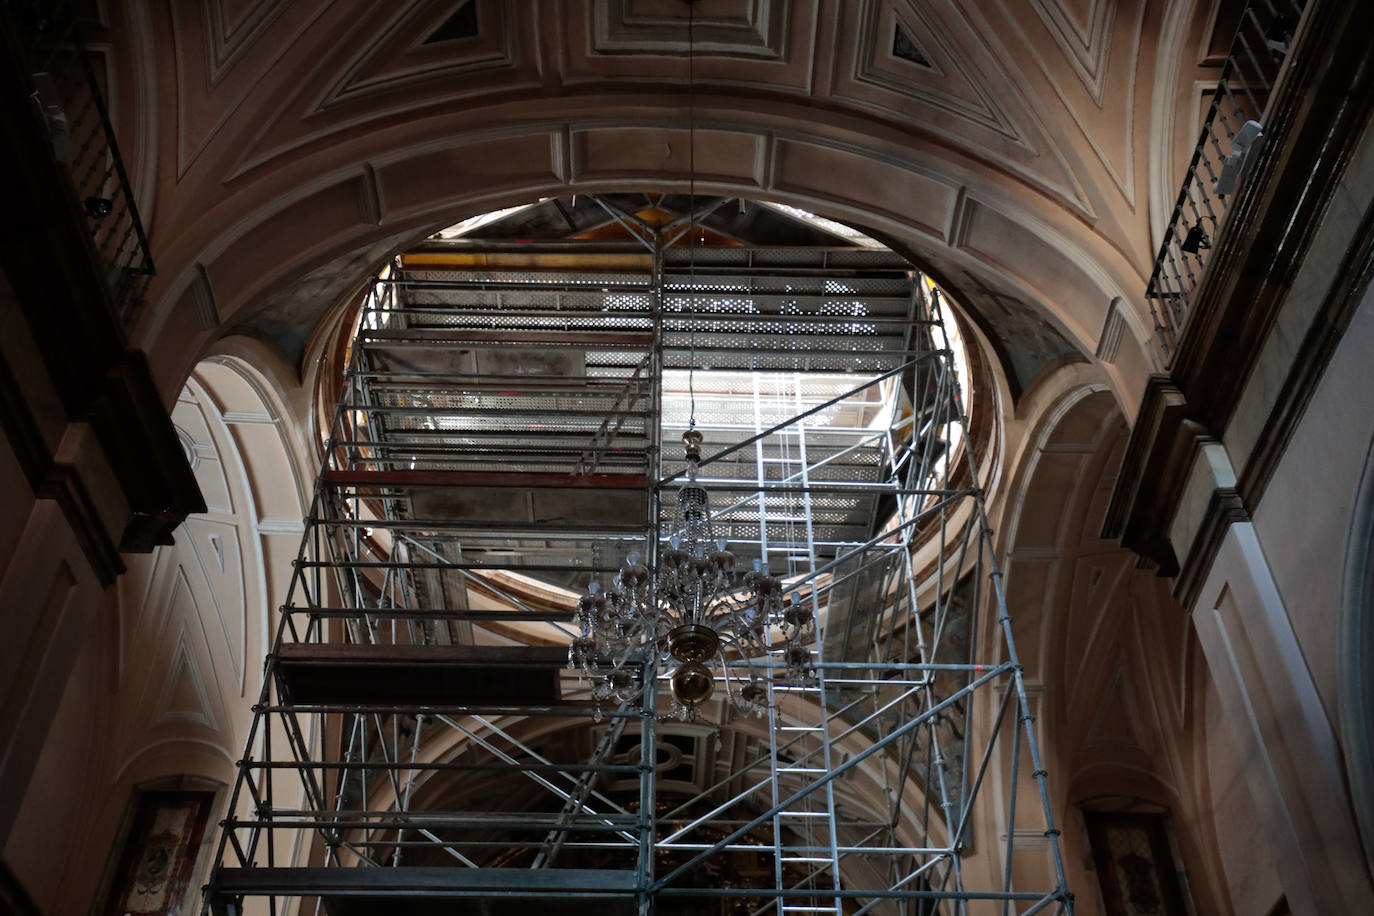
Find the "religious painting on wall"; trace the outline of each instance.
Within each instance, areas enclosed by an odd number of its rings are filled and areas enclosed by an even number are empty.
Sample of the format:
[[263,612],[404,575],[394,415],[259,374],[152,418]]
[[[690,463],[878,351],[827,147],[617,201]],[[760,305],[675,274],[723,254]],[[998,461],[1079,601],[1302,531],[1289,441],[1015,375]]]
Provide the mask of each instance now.
[[137,796],[133,818],[114,879],[105,912],[114,916],[139,916],[177,912],[185,901],[214,797],[212,791],[140,791]]
[[1084,815],[1098,878],[1108,916],[1187,916],[1182,890],[1168,840],[1164,815],[1153,813],[1122,813],[1085,811]]

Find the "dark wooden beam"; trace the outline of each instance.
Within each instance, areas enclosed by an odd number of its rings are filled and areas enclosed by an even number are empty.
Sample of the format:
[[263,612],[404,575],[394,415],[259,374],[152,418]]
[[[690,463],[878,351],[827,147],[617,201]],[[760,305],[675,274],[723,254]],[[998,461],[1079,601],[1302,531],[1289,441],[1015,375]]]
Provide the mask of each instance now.
[[539,869],[406,866],[390,868],[222,868],[208,893],[215,916],[240,916],[242,898],[270,896],[317,896],[324,900],[329,916],[355,916],[402,913],[426,916],[433,914],[472,914],[476,916],[525,916],[535,913],[551,916],[629,916],[636,911],[634,871],[602,869]]
[[322,472],[321,479],[326,485],[336,487],[346,486],[373,489],[388,489],[431,487],[456,488],[527,488],[633,490],[645,489],[649,482],[645,475],[629,474],[564,474],[544,472],[459,471],[453,470],[402,470],[356,471],[331,470]]
[[567,663],[567,651],[564,647],[421,645],[283,644],[274,662],[278,681],[286,702],[309,705],[360,705],[499,706],[550,706],[560,701],[559,672]]
[[619,346],[650,347],[654,341],[653,333],[635,331],[617,332],[587,332],[503,329],[439,329],[371,330],[362,332],[361,336],[368,341],[406,341],[499,344],[503,343],[516,344],[536,343],[562,346],[568,348],[582,348],[590,346]]

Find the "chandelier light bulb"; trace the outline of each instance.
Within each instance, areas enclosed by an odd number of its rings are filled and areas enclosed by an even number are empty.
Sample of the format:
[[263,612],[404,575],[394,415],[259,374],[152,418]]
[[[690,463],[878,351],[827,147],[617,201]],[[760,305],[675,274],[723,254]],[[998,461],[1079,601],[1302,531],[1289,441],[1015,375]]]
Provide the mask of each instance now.
[[766,688],[763,683],[756,679],[752,678],[740,689],[740,697],[747,707],[751,708],[757,716],[762,716],[766,708]]

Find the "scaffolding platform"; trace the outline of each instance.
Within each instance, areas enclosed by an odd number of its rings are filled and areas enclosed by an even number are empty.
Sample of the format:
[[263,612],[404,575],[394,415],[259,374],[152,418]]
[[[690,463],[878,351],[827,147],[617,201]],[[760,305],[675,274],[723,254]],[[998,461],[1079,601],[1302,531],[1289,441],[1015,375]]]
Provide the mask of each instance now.
[[538,526],[547,534],[585,530],[594,518],[642,520],[649,510],[650,480],[643,474],[585,474],[524,471],[427,469],[394,469],[372,470],[345,469],[322,472],[321,483],[343,498],[386,499],[408,520],[458,520],[464,525],[478,527],[490,523]]
[[509,646],[284,643],[279,649],[276,670],[283,699],[293,704],[317,706],[371,705],[480,706],[552,705],[560,700],[559,671],[566,666],[567,650],[557,647]]
[[359,338],[362,343],[379,342],[385,344],[435,345],[445,348],[457,346],[502,346],[521,347],[538,346],[567,350],[584,350],[589,348],[616,347],[644,348],[653,345],[653,335],[641,332],[582,332],[523,329],[469,329],[412,327],[405,330],[375,330],[367,332]]
[[213,889],[211,904],[214,916],[241,916],[241,898],[276,896],[315,897],[323,901],[327,916],[370,916],[374,914],[472,914],[476,916],[528,916],[531,912],[559,916],[628,916],[635,912],[635,875],[632,871],[599,869],[450,868],[450,867],[338,868],[313,867],[223,868]]
[[465,489],[542,488],[607,490],[644,489],[649,482],[643,475],[577,474],[546,474],[526,472],[486,472],[431,470],[353,471],[325,471],[320,478],[325,485],[339,487],[356,487],[360,489],[435,488]]

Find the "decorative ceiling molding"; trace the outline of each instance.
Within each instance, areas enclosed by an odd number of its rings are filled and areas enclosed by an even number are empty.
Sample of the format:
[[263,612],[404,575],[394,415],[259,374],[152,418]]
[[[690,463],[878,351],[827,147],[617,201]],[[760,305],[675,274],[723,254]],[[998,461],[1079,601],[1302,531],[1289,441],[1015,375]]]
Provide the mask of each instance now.
[[[1124,7],[1115,0],[1093,0],[1086,24],[1063,9],[1063,0],[1034,0],[1031,4],[1060,54],[1043,52],[1041,45],[1022,28],[1018,29],[1023,46],[1035,61],[1079,132],[1129,206],[1135,206],[1135,92],[1145,8],[1145,0],[1127,0]],[[1065,71],[1072,70],[1088,96],[1086,103]],[[1022,6],[1005,7],[1004,22],[1015,23],[1013,12]]]
[[1127,320],[1124,316],[1125,303],[1121,297],[1113,297],[1108,312],[1098,339],[1095,355],[1101,362],[1114,362],[1119,352],[1121,340],[1127,328]]
[[271,115],[253,123],[224,182],[232,181],[266,163],[346,130],[372,127],[377,121],[426,107],[462,108],[459,100],[528,93],[544,85],[538,40],[544,3],[517,4],[506,0],[475,0],[477,36],[431,42],[427,40],[446,23],[453,8],[437,9],[425,0],[410,0],[393,6],[369,6],[366,13],[328,24],[339,31],[334,41],[303,72],[307,75],[273,103]]
[[450,22],[455,12],[449,8],[436,14],[433,2],[413,0],[393,7],[393,19],[374,32],[371,40],[362,46],[311,107],[314,114],[364,97],[448,79],[469,78],[475,73],[508,70],[516,66],[518,17],[512,15],[507,3],[490,0],[468,0],[464,6],[474,10],[477,33],[471,37],[435,41],[431,38]]
[[1148,755],[1150,750],[1149,729],[1144,726],[1133,686],[1125,674],[1127,663],[1125,658],[1119,651],[1111,678],[1103,690],[1093,692],[1097,701],[1088,725],[1083,731],[1080,748],[1083,753],[1097,751],[1089,757],[1099,756],[1103,750],[1132,751]]
[[227,410],[221,416],[221,420],[227,425],[274,425],[278,420],[265,411],[245,411]]
[[1086,23],[1065,6],[1063,0],[1029,0],[1034,9],[1097,105],[1101,106],[1103,84],[1107,70],[1111,43],[1109,32],[1117,14],[1117,0],[1090,0]]
[[[200,150],[196,171],[180,183],[160,175],[158,243],[169,269],[155,287],[148,336],[154,340],[176,307],[221,327],[242,322],[241,311],[268,301],[258,290],[302,265],[310,271],[349,257],[349,271],[425,219],[444,220],[434,200],[453,208],[514,204],[513,194],[547,195],[579,180],[631,186],[671,181],[683,143],[668,133],[685,104],[681,0],[471,0],[478,34],[428,42],[460,10],[456,0],[375,5],[358,0],[299,0],[258,33],[212,94],[200,83],[208,50],[187,52],[184,99]],[[741,194],[783,192],[860,224],[872,213],[876,228],[896,238],[931,237],[916,254],[996,280],[1025,307],[1062,317],[1049,324],[1086,354],[1098,342],[1108,304],[1136,266],[1135,237],[1147,238],[1144,212],[1136,226],[1077,129],[1016,33],[1029,31],[1085,117],[1100,114],[1040,18],[1060,17],[1065,41],[1078,42],[1106,101],[1116,99],[1129,76],[1123,42],[1139,0],[1042,0],[1045,9],[1019,8],[1016,22],[1003,24],[1000,6],[942,0],[874,0],[832,6],[808,0],[713,0],[695,6],[701,28],[696,73],[701,111],[707,110],[729,166],[720,182]],[[200,2],[161,20],[163,52],[205,42]],[[227,0],[219,14],[236,41],[248,41],[249,14],[265,16],[263,0]],[[313,313],[284,314],[273,305],[262,327],[275,338],[290,333],[303,339]],[[1113,145],[1123,114],[1115,107],[1102,150],[1127,191],[1130,175]],[[803,174],[811,164],[843,164],[857,193],[837,178]],[[894,52],[899,27],[927,64]],[[636,155],[610,146],[616,131],[645,147]],[[1011,229],[989,216],[984,201],[1013,216]],[[1092,45],[1102,28],[1119,42],[1108,52]],[[1046,360],[1023,360],[1027,385]],[[1090,262],[1114,278],[1105,284],[1079,262]],[[264,252],[264,228],[271,227],[277,253]],[[511,135],[550,132],[518,144]],[[635,161],[618,170],[611,154]],[[1067,258],[1079,270],[1059,271]]]
[[[1015,175],[1082,214],[1091,215],[1093,210],[1080,183],[1052,138],[1053,133],[1020,95],[1021,79],[990,46],[960,6],[935,0],[864,0],[858,14],[841,23],[835,46],[831,98],[958,147]],[[895,54],[895,37],[899,29],[927,58],[924,65]]]
[[216,303],[212,284],[205,266],[201,263],[197,263],[192,288],[192,298],[203,329],[211,330],[219,326],[222,320]]
[[260,535],[287,535],[298,536],[304,533],[304,522],[299,518],[294,517],[288,518],[281,518],[266,517],[259,519],[255,530]]
[[200,461],[200,457],[197,451],[197,445],[193,437],[183,428],[174,424],[174,428],[181,444],[183,451],[193,472]]
[[175,125],[177,178],[183,177],[239,109],[258,91],[274,69],[288,66],[298,41],[308,35],[329,6],[328,0],[290,3],[283,0],[254,0],[248,9],[224,8],[229,0],[202,0],[198,3],[168,3],[175,40],[170,43],[177,75],[172,88],[177,117],[161,119]]
[[[886,88],[893,92],[957,116],[1029,149],[1030,145],[1011,119],[976,77],[951,37],[944,34],[932,16],[916,3],[882,4],[874,0],[864,0],[858,52],[854,57],[854,79]],[[890,36],[900,29],[922,50],[927,50],[925,65],[920,65],[896,56]]]
[[[642,54],[686,56],[688,39],[688,6],[680,0],[599,0],[590,4],[591,20],[590,48],[594,54]],[[692,51],[711,56],[733,56],[780,60],[786,58],[787,24],[792,14],[791,0],[755,0],[738,4],[737,15],[697,15],[691,22]]]
[[[228,652],[230,666],[241,688],[246,674],[247,622],[246,587],[242,545],[237,524],[211,520],[203,517],[189,520],[186,526],[195,566],[203,579],[214,613],[214,621]],[[203,608],[197,608],[202,627],[206,626],[206,615]]]
[[[715,91],[736,92],[748,89],[809,95],[818,90],[813,81],[816,58],[825,53],[818,0],[736,0],[707,5],[705,13],[699,9],[692,25],[692,63],[697,86]],[[632,80],[686,85],[688,65],[688,6],[679,0],[572,0],[567,6],[562,30],[546,48],[550,69],[557,67],[564,86]]]
[[1112,645],[1121,641],[1120,633],[1124,625],[1122,618],[1129,613],[1129,600],[1125,584],[1134,566],[1133,555],[1115,548],[1078,557],[1073,564],[1065,627],[1071,635],[1064,655],[1066,684],[1088,684],[1090,680],[1090,659],[1108,651]]
[[171,658],[166,668],[166,674],[154,706],[151,725],[190,723],[212,729],[219,729],[211,698],[184,627],[179,632]]
[[226,0],[200,0],[202,24],[206,51],[207,83],[210,88],[216,86],[242,53],[291,5],[290,0],[251,0],[246,4],[236,4]]

